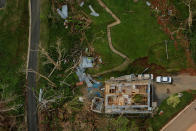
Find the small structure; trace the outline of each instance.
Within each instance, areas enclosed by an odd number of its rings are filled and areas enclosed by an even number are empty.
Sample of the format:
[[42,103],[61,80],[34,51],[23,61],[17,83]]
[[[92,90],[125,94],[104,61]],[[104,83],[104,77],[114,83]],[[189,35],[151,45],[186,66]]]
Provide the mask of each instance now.
[[68,16],[68,6],[67,5],[63,5],[62,8],[62,10],[58,9],[57,10],[58,14],[60,15],[62,19],[66,19]]
[[94,99],[92,101],[91,110],[98,113],[102,113],[103,107],[104,99],[99,97],[94,97]]
[[89,8],[91,11],[90,15],[97,17],[100,15],[96,12],[95,11],[92,6],[93,5],[89,5]]

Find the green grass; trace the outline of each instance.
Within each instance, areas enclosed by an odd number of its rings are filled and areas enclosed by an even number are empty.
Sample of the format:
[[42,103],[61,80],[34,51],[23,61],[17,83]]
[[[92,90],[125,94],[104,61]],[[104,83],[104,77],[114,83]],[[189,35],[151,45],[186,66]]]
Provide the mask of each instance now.
[[[104,1],[113,12],[120,18],[121,22],[121,24],[117,26],[112,28],[112,41],[114,45],[114,47],[125,54],[132,60],[134,60],[138,58],[143,57],[148,55],[148,51],[152,45],[159,43],[163,41],[168,38],[160,28],[160,27],[157,22],[155,17],[153,16],[152,15],[150,8],[146,6],[145,1],[139,1],[136,3],[133,2],[133,0],[129,0],[125,1],[121,0],[122,1],[108,0],[104,0]],[[129,11],[134,11],[134,13],[130,13]]]
[[186,67],[187,65],[186,61],[186,57],[184,53],[184,48],[180,46],[179,44],[177,48],[175,48],[172,41],[171,41],[169,42],[168,43],[168,58],[167,60],[166,51],[166,46],[164,42],[163,43],[159,43],[152,46],[149,50],[148,54],[149,58],[149,62],[151,63],[155,63],[162,66],[166,68],[168,72],[177,71]]
[[[1,101],[6,101],[10,99],[14,99],[13,101],[8,103],[7,107],[3,107],[3,106],[0,108],[7,108],[11,107],[15,105],[22,104],[23,106],[22,106],[16,110],[5,113],[7,116],[12,115],[12,116],[24,114],[24,106],[25,99],[24,95],[25,89],[25,75],[27,52],[28,40],[29,18],[28,5],[28,1],[26,0],[19,0],[21,1],[15,0],[7,0],[6,2],[6,6],[5,8],[0,10],[0,56],[1,60],[0,65],[0,97]],[[20,128],[20,124],[24,121],[23,117],[19,117],[15,119],[17,120],[17,128]],[[8,130],[4,125],[5,129],[3,130]]]
[[1,59],[0,66],[0,76],[1,84],[5,84],[9,86],[6,89],[6,93],[9,94],[16,94],[16,95],[24,89],[24,82],[25,81],[20,79],[22,78],[24,79],[24,74],[20,72],[26,68],[24,65],[26,62],[26,57],[28,42],[28,1],[22,0],[19,2],[16,0],[12,0],[14,1],[7,1],[5,9],[0,10],[0,55]]
[[89,15],[89,16],[92,20],[92,23],[90,29],[86,32],[88,40],[90,41],[94,40],[94,42],[92,44],[95,49],[96,53],[100,55],[101,56],[104,63],[103,65],[100,65],[99,69],[95,70],[91,70],[92,73],[100,72],[105,70],[110,69],[121,64],[123,61],[123,59],[119,56],[113,53],[110,49],[108,44],[107,33],[107,25],[113,22],[115,20],[97,3],[99,2],[92,0],[90,0],[86,2],[84,7],[81,9],[84,10],[88,15],[90,12],[88,6],[90,3],[93,7],[100,15],[99,17],[94,17]]
[[182,91],[183,95],[180,99],[180,103],[174,108],[170,105],[167,104],[167,99],[164,100],[159,107],[158,112],[158,113],[162,110],[164,113],[161,115],[158,114],[156,115],[152,118],[148,119],[148,121],[150,125],[153,129],[153,130],[158,131],[162,127],[171,119],[187,105],[193,100],[194,96],[194,91],[193,93],[189,92],[183,92]]
[[[183,49],[179,44],[176,49],[173,41],[169,41],[168,46],[168,50],[169,60],[166,56],[165,45],[164,41],[170,39],[162,30],[155,17],[151,12],[151,10],[147,5],[146,7],[145,1],[139,1],[135,4],[132,0],[122,1],[124,0],[119,1],[111,0],[103,0],[108,7],[120,18],[121,22],[122,23],[112,28],[111,32],[112,40],[113,44],[115,48],[129,57],[133,61],[139,58],[144,57],[149,57],[149,62],[157,64],[167,68],[169,72],[175,71],[179,71],[181,69],[186,68],[186,57]],[[96,1],[88,1],[85,8],[85,10],[88,14],[89,12],[87,5],[90,3],[100,15],[99,17],[90,16],[93,21],[92,25],[90,29],[87,33],[88,38],[92,39],[98,37],[93,44],[97,53],[101,55],[105,64],[100,66],[100,69],[91,71],[93,73],[102,71],[116,66],[122,63],[122,58],[112,53],[108,45],[106,30],[106,25],[114,21],[108,13],[104,11],[102,7],[100,7]],[[178,8],[184,8],[182,5],[178,5]],[[133,10],[133,13],[128,12]],[[183,17],[186,17],[184,12]]]

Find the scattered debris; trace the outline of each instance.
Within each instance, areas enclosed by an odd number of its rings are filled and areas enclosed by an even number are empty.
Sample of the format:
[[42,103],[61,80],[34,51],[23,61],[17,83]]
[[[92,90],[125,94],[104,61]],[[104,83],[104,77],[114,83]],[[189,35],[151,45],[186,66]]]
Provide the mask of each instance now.
[[87,87],[94,87],[92,86],[96,87],[100,87],[101,85],[100,83],[93,79],[90,75],[85,73],[85,69],[90,68],[94,67],[93,66],[93,61],[95,60],[91,57],[87,57],[83,56],[81,61],[80,62],[79,67],[77,67],[76,73],[78,77],[80,82],[86,81],[85,82],[87,85]]
[[84,6],[84,2],[83,0],[80,4],[80,7],[83,7]]
[[82,80],[81,82],[77,82],[76,85],[77,86],[82,86],[84,84]]
[[[62,8],[62,10],[58,9],[57,10],[58,14],[60,15],[62,19],[65,19],[68,17],[68,6],[67,5],[63,5]],[[66,21],[67,20],[65,20],[65,21]]]
[[42,97],[43,91],[44,90],[40,89],[39,96],[39,102],[43,101],[42,100]]
[[83,97],[79,97],[79,100],[80,102],[84,102],[84,98]]
[[148,1],[146,1],[146,5],[149,6],[151,6],[151,3]]
[[95,11],[91,5],[89,5],[89,8],[91,11],[90,15],[97,17],[100,15],[96,12]]
[[93,58],[91,57],[82,57],[82,59],[79,66],[82,68],[92,68],[93,66]]
[[178,96],[179,98],[183,96],[183,93],[178,93]]
[[162,109],[159,113],[159,115],[162,115],[164,112]]

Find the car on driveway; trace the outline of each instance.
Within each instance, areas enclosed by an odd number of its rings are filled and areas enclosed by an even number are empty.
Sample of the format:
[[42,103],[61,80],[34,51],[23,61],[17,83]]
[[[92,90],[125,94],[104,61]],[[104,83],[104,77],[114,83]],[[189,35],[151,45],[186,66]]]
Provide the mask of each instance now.
[[156,82],[159,83],[163,83],[172,84],[172,77],[168,76],[157,76],[156,78]]

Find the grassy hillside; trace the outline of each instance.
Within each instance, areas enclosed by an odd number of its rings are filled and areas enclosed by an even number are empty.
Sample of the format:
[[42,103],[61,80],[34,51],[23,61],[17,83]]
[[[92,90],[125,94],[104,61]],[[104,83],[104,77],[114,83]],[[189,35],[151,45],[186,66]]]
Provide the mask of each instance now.
[[[0,97],[1,101],[5,101],[10,99],[11,98],[15,101],[9,104],[10,107],[14,104],[22,104],[23,106],[11,112],[13,116],[13,114],[23,114],[24,101],[25,74],[26,62],[26,57],[28,42],[28,28],[29,24],[28,1],[24,0],[14,0],[10,1],[8,0],[5,9],[1,9],[0,12],[0,56],[1,60],[0,65]],[[8,125],[4,124],[5,128]],[[13,129],[14,127],[16,125],[13,125]],[[18,126],[19,128],[19,123]]]

